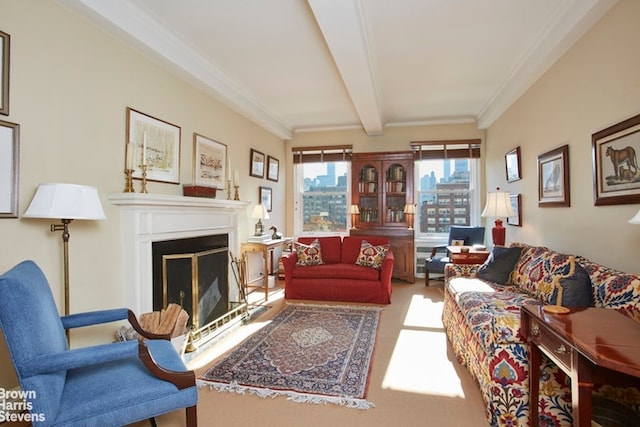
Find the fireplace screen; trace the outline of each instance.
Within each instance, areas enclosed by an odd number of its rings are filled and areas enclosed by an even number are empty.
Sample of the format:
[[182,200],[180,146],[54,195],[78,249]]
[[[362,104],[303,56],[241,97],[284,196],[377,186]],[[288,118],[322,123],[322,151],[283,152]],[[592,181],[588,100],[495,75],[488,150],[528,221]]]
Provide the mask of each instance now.
[[227,278],[228,270],[228,250],[226,247],[193,253],[162,255],[162,278],[163,306],[173,303],[179,304],[190,314],[192,326],[197,329],[213,321],[229,311]]

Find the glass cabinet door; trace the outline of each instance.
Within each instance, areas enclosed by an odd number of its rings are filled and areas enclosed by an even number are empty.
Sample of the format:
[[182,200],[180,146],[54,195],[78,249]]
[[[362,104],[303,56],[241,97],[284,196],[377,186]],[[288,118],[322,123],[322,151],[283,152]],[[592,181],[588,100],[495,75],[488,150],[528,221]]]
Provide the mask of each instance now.
[[385,206],[386,210],[384,220],[386,224],[392,225],[405,223],[405,219],[404,208],[406,203],[407,179],[407,171],[403,165],[396,163],[392,163],[386,168],[385,177]]
[[359,223],[376,224],[379,220],[379,177],[378,168],[372,165],[367,164],[362,167],[358,175],[359,179],[358,185],[359,201]]

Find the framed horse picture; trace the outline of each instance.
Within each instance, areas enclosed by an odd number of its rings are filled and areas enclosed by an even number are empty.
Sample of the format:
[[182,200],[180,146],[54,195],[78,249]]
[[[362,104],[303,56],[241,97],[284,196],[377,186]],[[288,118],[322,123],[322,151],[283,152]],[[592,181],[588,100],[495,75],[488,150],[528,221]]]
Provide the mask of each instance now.
[[640,204],[640,173],[637,155],[640,151],[640,114],[597,132],[592,135],[592,157],[594,176],[594,205]]

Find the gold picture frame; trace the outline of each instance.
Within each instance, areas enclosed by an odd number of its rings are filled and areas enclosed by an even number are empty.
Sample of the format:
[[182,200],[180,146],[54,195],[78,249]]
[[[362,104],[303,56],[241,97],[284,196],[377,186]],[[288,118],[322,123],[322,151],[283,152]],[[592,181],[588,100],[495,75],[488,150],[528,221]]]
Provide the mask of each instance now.
[[546,152],[538,156],[538,207],[570,207],[569,162],[569,145],[563,146]]

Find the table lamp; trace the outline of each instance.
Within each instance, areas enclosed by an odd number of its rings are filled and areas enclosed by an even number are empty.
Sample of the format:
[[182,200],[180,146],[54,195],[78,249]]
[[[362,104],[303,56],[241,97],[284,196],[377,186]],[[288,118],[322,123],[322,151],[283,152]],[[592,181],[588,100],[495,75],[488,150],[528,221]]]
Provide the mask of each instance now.
[[517,215],[511,205],[509,192],[501,192],[498,187],[495,192],[489,192],[487,195],[487,201],[481,216],[484,217],[496,217],[495,225],[492,229],[492,237],[494,246],[504,246],[506,239],[506,230],[503,226],[500,217],[509,217]]
[[351,229],[357,229],[357,225],[356,227],[358,217],[360,213],[358,205],[352,204],[349,209],[349,213],[351,216]]
[[412,204],[406,204],[403,211],[405,215],[405,219],[407,226],[409,230],[413,230],[414,228],[414,224],[415,206]]
[[261,221],[263,219],[269,219],[269,215],[264,205],[262,204],[257,204],[254,208],[252,212],[252,218],[258,220],[255,226],[255,231],[254,236],[262,236],[264,232],[264,226]]

